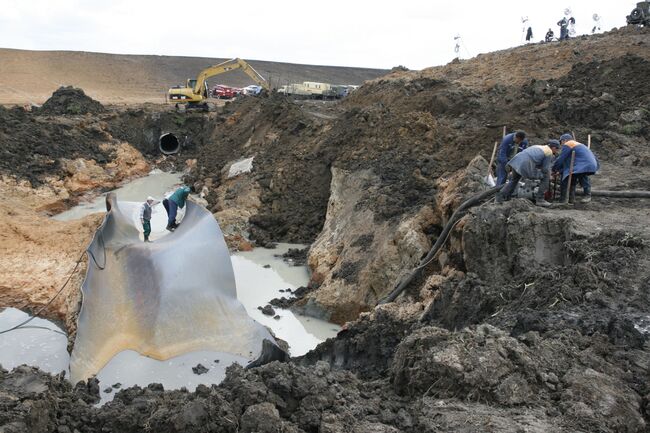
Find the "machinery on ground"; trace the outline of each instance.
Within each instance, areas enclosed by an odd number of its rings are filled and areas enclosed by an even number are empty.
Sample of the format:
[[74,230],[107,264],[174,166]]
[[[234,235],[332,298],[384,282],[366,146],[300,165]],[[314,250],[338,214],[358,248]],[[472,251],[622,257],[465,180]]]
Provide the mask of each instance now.
[[358,86],[344,85],[334,85],[327,83],[305,81],[304,83],[283,85],[278,89],[278,93],[293,97],[299,99],[339,99],[348,95],[352,91],[359,87]]
[[196,79],[188,79],[185,87],[177,86],[170,88],[168,92],[168,101],[176,104],[176,107],[182,111],[186,108],[201,108],[210,110],[211,106],[206,100],[209,98],[210,94],[206,80],[211,77],[234,70],[239,69],[245,73],[259,86],[268,91],[269,87],[267,80],[263,77],[245,61],[239,58],[235,58],[207,68],[201,71],[198,75]]
[[627,24],[638,25],[642,25],[650,27],[650,1],[641,1],[643,2],[638,2],[636,7],[632,11],[626,18]]

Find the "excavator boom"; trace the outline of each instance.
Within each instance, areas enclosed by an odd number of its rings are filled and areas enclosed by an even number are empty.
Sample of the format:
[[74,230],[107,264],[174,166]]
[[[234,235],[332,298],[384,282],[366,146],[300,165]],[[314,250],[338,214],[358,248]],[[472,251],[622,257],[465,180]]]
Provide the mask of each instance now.
[[207,68],[201,71],[195,80],[188,80],[188,85],[185,87],[173,88],[169,89],[168,96],[171,101],[189,102],[192,103],[200,102],[205,98],[204,94],[204,90],[206,86],[206,80],[211,77],[234,70],[241,69],[245,73],[258,85],[267,90],[269,90],[270,87],[266,79],[262,76],[243,59],[235,58]]

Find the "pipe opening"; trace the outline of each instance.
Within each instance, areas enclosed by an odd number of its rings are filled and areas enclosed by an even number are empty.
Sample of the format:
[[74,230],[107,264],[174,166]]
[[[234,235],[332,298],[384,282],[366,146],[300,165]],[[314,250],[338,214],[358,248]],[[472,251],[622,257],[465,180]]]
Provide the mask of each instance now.
[[180,146],[179,142],[177,138],[174,134],[170,133],[166,133],[160,136],[159,144],[159,148],[162,153],[168,155],[175,154],[180,150]]

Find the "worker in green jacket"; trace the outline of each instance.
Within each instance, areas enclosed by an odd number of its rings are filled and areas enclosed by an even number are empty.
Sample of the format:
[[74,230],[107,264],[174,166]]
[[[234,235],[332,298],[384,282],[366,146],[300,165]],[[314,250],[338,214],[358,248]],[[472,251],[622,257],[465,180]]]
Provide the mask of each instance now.
[[177,209],[180,208],[182,209],[185,205],[186,200],[190,192],[190,188],[187,186],[183,186],[176,190],[172,195],[167,198],[163,200],[163,205],[167,211],[168,217],[168,223],[166,229],[172,231],[176,229],[177,225],[176,221]]

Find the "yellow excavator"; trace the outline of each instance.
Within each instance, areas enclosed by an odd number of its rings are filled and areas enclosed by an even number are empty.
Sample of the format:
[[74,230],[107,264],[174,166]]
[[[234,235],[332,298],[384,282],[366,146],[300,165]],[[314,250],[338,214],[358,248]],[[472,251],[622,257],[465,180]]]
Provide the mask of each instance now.
[[207,68],[199,73],[196,79],[188,79],[185,87],[178,86],[170,88],[168,92],[168,101],[176,104],[177,108],[183,110],[186,104],[189,107],[198,107],[210,109],[210,105],[206,101],[209,97],[209,91],[206,79],[211,77],[217,75],[234,70],[240,69],[245,73],[258,85],[267,91],[270,87],[267,81],[258,72],[242,59],[235,58]]

